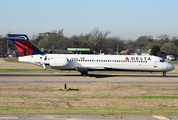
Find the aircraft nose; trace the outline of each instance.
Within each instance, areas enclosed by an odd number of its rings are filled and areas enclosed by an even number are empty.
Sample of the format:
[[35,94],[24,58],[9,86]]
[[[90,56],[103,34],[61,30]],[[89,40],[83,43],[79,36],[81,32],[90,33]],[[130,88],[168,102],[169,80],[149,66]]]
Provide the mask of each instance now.
[[168,68],[170,71],[175,69],[175,66],[171,64],[170,65],[169,63]]

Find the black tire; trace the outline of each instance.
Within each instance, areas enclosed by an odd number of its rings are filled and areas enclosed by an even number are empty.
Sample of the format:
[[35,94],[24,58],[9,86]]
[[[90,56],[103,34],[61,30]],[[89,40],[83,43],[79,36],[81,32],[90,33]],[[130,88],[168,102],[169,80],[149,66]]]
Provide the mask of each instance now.
[[88,75],[88,71],[83,71],[85,72],[81,72],[82,77],[83,76],[87,76]]

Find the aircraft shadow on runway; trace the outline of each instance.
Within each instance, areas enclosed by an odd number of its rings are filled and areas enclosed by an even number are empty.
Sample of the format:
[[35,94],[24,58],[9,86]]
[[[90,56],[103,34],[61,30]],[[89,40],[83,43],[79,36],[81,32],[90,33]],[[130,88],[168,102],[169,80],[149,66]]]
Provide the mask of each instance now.
[[[152,74],[138,74],[140,75],[136,74],[137,75],[131,74],[124,74],[118,75],[120,74],[116,75],[110,75],[106,74],[108,75],[102,74],[91,74],[87,75],[90,77],[101,78],[114,77],[164,77],[160,74],[161,75],[157,74],[152,75],[154,74],[150,75]],[[165,77],[178,77],[178,75],[168,75]]]
[[[34,73],[26,74],[19,74],[21,73],[14,74],[8,73],[10,74],[5,74],[1,73],[0,76],[13,76],[11,77],[16,76],[20,76],[18,77],[23,76],[21,77],[26,76],[37,76],[41,77],[40,76],[42,77],[46,76],[57,77],[55,76],[63,77],[67,76],[69,77],[73,76],[71,77],[87,77],[102,78],[117,77],[162,77],[162,75],[160,74],[134,74],[136,75],[132,74],[117,74],[111,75],[113,74],[109,75],[111,74],[96,74],[98,73],[94,74],[88,74],[88,76],[82,76],[79,74],[70,74],[72,73],[66,74],[39,74],[41,73],[37,74],[32,74]],[[172,75],[170,74],[165,77],[174,77],[172,78],[178,77],[178,75]]]

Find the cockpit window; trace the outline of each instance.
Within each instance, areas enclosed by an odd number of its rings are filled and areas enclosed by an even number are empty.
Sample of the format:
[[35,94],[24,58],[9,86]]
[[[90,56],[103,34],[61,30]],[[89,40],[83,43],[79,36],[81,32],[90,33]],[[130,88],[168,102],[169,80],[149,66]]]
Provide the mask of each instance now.
[[165,62],[165,60],[163,59],[161,60],[159,61],[161,62]]

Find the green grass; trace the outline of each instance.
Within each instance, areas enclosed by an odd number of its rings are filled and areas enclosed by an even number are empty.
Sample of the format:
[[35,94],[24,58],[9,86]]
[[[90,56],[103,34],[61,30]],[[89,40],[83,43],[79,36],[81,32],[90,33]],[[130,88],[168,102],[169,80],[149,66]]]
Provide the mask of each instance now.
[[[0,72],[24,72],[22,73],[29,72],[31,73],[36,72],[41,72],[39,73],[44,72],[55,72],[55,70],[50,70],[36,69],[0,69]],[[56,69],[56,71],[57,71],[57,70]]]
[[14,58],[4,58],[5,61],[10,62],[19,62],[17,57],[12,57]]
[[[16,72],[29,73],[49,73],[60,72],[65,73],[70,72],[66,70],[61,70],[47,69],[48,70],[40,69],[0,69],[0,72]],[[72,72],[78,72],[76,71],[70,71]]]
[[136,99],[138,98],[151,99],[178,99],[178,96],[126,96],[122,98]]
[[[86,97],[87,98],[98,98],[102,99],[103,98],[109,98],[107,99],[114,98],[120,98],[133,99],[140,99],[138,98],[145,99],[178,99],[178,96],[103,96],[105,97],[97,96],[92,96],[90,97]],[[76,97],[76,98],[80,98],[80,97]],[[82,98],[86,98],[84,97],[82,97]]]
[[170,63],[174,65],[178,65],[178,61],[167,61]]
[[3,115],[12,114],[10,115],[17,114],[15,115],[20,114],[53,114],[53,115],[57,114],[61,115],[59,114],[97,114],[114,115],[119,115],[117,114],[124,115],[122,114],[127,115],[177,115],[178,113],[178,109],[138,109],[120,108],[75,108],[73,107],[69,108],[51,107],[14,107],[4,106],[0,106],[0,114]]
[[[4,97],[17,98],[62,98],[77,99],[89,99],[94,98],[92,99],[96,98],[103,99],[118,98],[133,99],[141,99],[139,98],[144,99],[178,99],[178,96],[88,96],[84,97],[72,96],[68,97],[70,96],[61,97],[57,96],[58,97],[46,97],[30,96],[12,96],[0,95],[0,97]],[[63,91],[63,89],[58,89],[52,90],[48,89],[44,89],[40,91]],[[77,91],[74,89],[70,89],[72,90],[67,90],[70,91]]]

